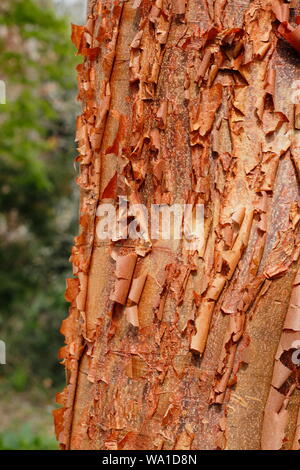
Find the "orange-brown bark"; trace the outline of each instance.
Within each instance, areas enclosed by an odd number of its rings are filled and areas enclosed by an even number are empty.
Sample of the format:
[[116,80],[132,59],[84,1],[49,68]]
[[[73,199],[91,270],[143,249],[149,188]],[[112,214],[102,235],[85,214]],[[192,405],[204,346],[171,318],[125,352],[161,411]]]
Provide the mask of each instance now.
[[[129,1],[91,0],[86,27],[73,27],[73,40],[84,61],[78,69],[79,96],[84,106],[77,123],[78,161],[81,169],[78,183],[81,189],[80,232],[72,252],[74,279],[68,279],[66,298],[71,302],[70,314],[62,326],[67,343],[60,354],[67,371],[67,387],[58,397],[61,408],[55,411],[57,435],[63,449],[299,449],[299,369],[291,359],[300,336],[299,266],[300,240],[299,176],[300,172],[299,107],[291,101],[292,81],[299,79],[300,43],[298,2],[246,0],[139,0]],[[205,205],[205,242],[203,248],[193,252],[186,250],[181,242],[119,240],[105,243],[96,236],[97,207],[106,202],[117,204],[118,195],[125,195],[131,203],[158,204],[188,203]]]

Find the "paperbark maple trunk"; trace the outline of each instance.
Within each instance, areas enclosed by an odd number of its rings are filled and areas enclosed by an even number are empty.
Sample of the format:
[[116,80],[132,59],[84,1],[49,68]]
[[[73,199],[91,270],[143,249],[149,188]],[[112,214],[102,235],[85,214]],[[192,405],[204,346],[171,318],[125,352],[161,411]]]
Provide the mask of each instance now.
[[[86,27],[73,27],[73,40],[85,62],[78,69],[80,97],[84,110],[77,123],[81,197],[80,233],[72,252],[74,278],[68,280],[66,298],[71,302],[70,315],[63,323],[66,345],[61,352],[67,372],[67,387],[57,398],[63,407],[55,411],[56,430],[62,449],[299,449],[300,430],[298,356],[300,324],[299,220],[300,124],[293,81],[299,79],[300,47],[297,2],[245,0],[139,0],[131,1],[91,0]],[[121,194],[131,203],[158,204],[205,204],[205,242],[203,248],[193,252],[185,250],[183,243],[160,240],[145,243],[131,240],[101,241],[96,235],[97,207],[108,202],[116,204]]]

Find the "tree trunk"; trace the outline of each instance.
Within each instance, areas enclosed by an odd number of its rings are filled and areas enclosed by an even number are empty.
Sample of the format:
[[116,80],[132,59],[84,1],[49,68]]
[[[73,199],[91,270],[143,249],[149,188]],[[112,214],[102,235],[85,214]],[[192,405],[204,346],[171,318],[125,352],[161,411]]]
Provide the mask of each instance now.
[[[83,104],[83,114],[78,118],[77,135],[80,169],[78,183],[81,189],[80,235],[76,238],[72,254],[74,278],[68,280],[66,298],[71,302],[70,315],[63,323],[66,345],[61,352],[67,372],[67,386],[57,399],[64,406],[55,412],[56,430],[62,449],[299,449],[300,429],[299,395],[300,285],[299,257],[300,249],[299,222],[300,129],[299,108],[293,82],[299,78],[300,44],[296,2],[245,0],[92,0],[86,27],[73,26],[73,40],[85,62],[78,69],[80,98]],[[152,240],[100,240],[96,235],[97,208],[107,202],[117,204],[121,194],[131,203],[156,204],[204,204],[204,246],[194,251],[186,249],[182,241]]]

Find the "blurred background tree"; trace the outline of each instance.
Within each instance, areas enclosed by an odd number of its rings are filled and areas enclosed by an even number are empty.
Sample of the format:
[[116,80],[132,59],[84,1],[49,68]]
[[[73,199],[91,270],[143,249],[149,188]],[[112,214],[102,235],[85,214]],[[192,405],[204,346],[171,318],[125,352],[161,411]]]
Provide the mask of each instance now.
[[0,386],[22,392],[40,388],[60,388],[64,378],[63,368],[57,364],[57,351],[63,343],[63,338],[59,333],[59,327],[68,310],[64,300],[65,278],[71,273],[68,258],[73,237],[76,233],[77,203],[73,184],[75,171],[72,160],[75,155],[74,134],[74,121],[78,111],[76,101],[76,80],[75,67],[78,60],[70,40],[70,10],[80,16],[83,12],[84,1],[77,1],[77,8],[72,1],[28,0],[0,0],[0,79],[5,81],[7,92],[7,105],[0,105],[0,273],[0,338],[7,343],[7,366],[0,366]]

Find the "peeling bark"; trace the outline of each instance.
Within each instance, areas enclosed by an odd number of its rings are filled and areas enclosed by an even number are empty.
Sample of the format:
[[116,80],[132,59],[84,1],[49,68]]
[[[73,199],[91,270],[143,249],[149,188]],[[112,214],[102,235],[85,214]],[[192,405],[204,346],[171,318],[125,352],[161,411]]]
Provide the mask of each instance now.
[[[141,0],[127,1],[95,0],[90,2],[87,26],[73,26],[72,40],[85,61],[78,68],[79,98],[84,106],[77,122],[78,161],[80,166],[79,186],[81,191],[80,232],[72,251],[74,278],[67,281],[66,299],[71,303],[70,314],[61,327],[67,344],[59,353],[67,372],[67,387],[56,399],[63,406],[54,412],[57,436],[63,449],[300,449],[299,369],[292,359],[300,334],[299,259],[300,249],[299,158],[299,106],[291,101],[292,82],[299,79],[300,27],[298,2],[246,0]],[[155,204],[205,204],[205,242],[202,249],[187,252],[181,242],[116,240],[105,243],[96,237],[97,208],[106,201],[117,205],[120,194],[132,203]]]

